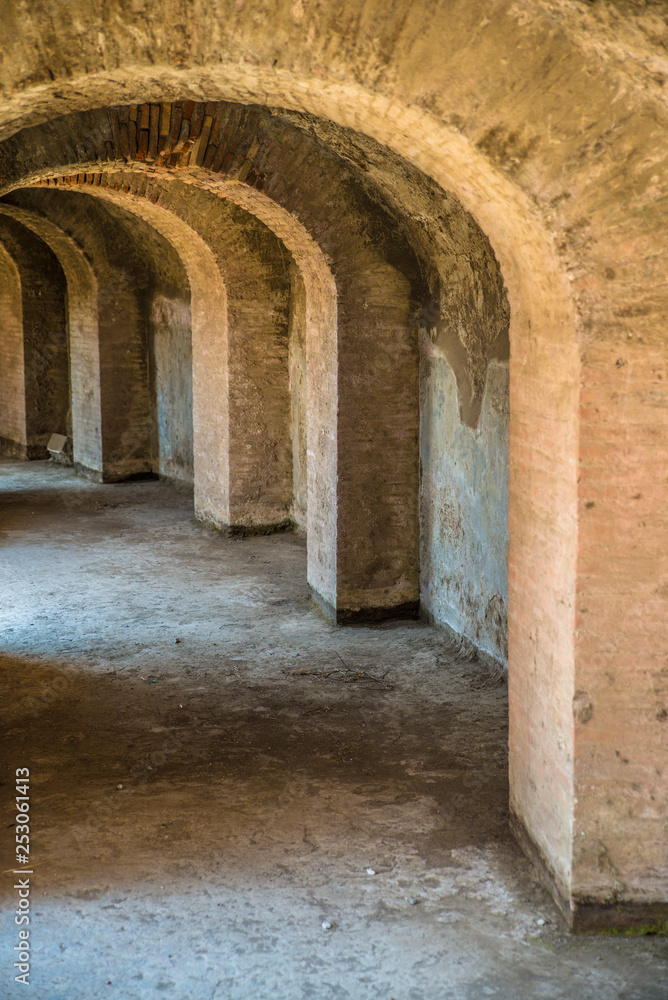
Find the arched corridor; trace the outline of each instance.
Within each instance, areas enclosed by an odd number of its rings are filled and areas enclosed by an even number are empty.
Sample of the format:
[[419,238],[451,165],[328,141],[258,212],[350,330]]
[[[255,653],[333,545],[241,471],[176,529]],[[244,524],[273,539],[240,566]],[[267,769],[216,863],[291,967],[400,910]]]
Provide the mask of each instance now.
[[13,756],[30,761],[34,801],[34,983],[37,996],[54,1000],[117,995],[129,1000],[157,997],[409,997],[540,996],[597,998],[661,996],[665,951],[662,939],[569,938],[558,911],[513,842],[508,828],[507,705],[504,675],[438,628],[416,620],[353,628],[336,627],[314,609],[305,583],[305,541],[289,532],[241,539],[225,536],[193,520],[191,492],[185,484],[164,481],[97,485],[49,463],[0,463],[0,506],[3,528],[3,695]]
[[[501,851],[514,933],[527,944],[522,892],[539,875],[570,931],[656,934],[668,927],[666,611],[667,607],[665,245],[665,19],[660,4],[642,0],[440,0],[435,4],[281,2],[271,13],[258,3],[126,0],[63,14],[71,0],[57,0],[40,11],[6,12],[16,38],[0,72],[0,438],[7,591],[7,678],[30,670],[35,689],[70,678],[57,696],[64,729],[86,690],[85,740],[93,739],[105,697],[122,713],[145,688],[198,691],[210,714],[183,725],[162,700],[156,730],[210,748],[209,729],[228,730],[238,706],[259,771],[265,764],[253,690],[275,723],[271,738],[294,748],[266,766],[272,784],[282,768],[303,785],[330,738],[352,748],[365,735],[349,713],[363,705],[379,738],[368,750],[386,778],[360,806],[362,819],[398,801],[397,838],[436,870],[464,815],[469,833],[449,851]],[[19,735],[41,740],[55,770],[79,760],[66,732],[59,751],[50,736],[51,696],[16,723]],[[96,752],[80,773],[94,787],[144,738],[119,721],[119,752]],[[434,780],[429,819],[410,818],[408,785]],[[354,978],[338,996],[393,995],[392,980]],[[234,748],[227,744],[206,781],[222,804]],[[416,768],[392,750],[397,715],[420,749]],[[466,780],[491,768],[489,780],[452,793],[447,776],[466,755]],[[187,633],[161,654],[144,629],[169,632],[172,612]],[[175,767],[171,802],[180,815],[191,801],[182,771]],[[108,807],[109,835],[126,838],[120,806]],[[475,995],[480,983],[468,971],[451,996]],[[420,987],[396,986],[397,997],[438,989],[436,973]],[[72,661],[52,633],[58,605]],[[355,797],[331,813],[353,826]],[[127,624],[115,621],[124,593],[135,612]],[[250,782],[234,798],[234,815],[255,795]],[[644,943],[626,956],[660,956],[662,946]],[[301,743],[309,711],[323,726]],[[24,624],[43,606],[50,628]],[[152,774],[133,802],[152,801]],[[317,858],[344,856],[330,839]],[[35,816],[49,798],[37,779]],[[53,837],[69,822],[54,806]],[[508,757],[502,753],[506,689]],[[396,926],[414,927],[411,907]],[[174,871],[186,862],[172,844]],[[427,768],[433,744],[443,756]],[[301,667],[289,668],[290,643]]]

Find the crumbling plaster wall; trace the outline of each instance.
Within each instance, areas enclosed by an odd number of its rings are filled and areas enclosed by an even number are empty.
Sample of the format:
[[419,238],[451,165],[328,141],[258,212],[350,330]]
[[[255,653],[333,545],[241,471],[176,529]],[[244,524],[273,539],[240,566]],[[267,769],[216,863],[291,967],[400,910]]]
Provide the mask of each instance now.
[[423,608],[431,618],[445,623],[497,660],[507,663],[507,617],[508,595],[507,562],[508,532],[508,446],[509,408],[508,363],[493,361],[489,365],[479,421],[473,429],[458,418],[457,379],[442,354],[425,343],[421,359],[421,416],[420,449],[422,477],[421,498],[421,564]]
[[162,476],[193,483],[192,370],[191,316],[189,298],[173,287],[163,288],[158,286],[153,289],[149,315],[149,335],[151,378],[154,400],[154,453],[156,457],[156,471]]
[[141,248],[149,267],[146,302],[149,361],[149,378],[151,390],[153,439],[152,450],[154,470],[158,475],[193,484],[193,451],[191,297],[190,286],[183,262],[171,244],[150,225],[118,206],[112,206],[125,220],[125,225]]
[[496,659],[507,664],[508,448],[509,404],[509,307],[500,269],[487,237],[459,202],[411,164],[363,134],[311,116],[273,108],[272,115],[315,137],[337,155],[371,199],[380,200],[415,252],[431,295],[420,312],[420,599],[422,612],[439,622],[446,623]]

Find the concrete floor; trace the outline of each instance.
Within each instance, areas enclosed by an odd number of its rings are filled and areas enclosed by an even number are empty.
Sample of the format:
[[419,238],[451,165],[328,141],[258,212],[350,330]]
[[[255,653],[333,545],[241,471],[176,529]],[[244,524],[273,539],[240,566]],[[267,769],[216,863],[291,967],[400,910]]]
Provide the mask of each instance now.
[[[194,523],[189,491],[163,482],[95,486],[50,463],[0,463],[0,569],[5,759],[11,784],[17,766],[32,771],[31,997],[46,1000],[275,1000],[478,1000],[482,999],[663,1000],[668,997],[668,942],[663,938],[572,937],[507,831],[506,684],[436,629],[420,622],[344,630],[327,623],[307,600],[304,540],[291,535],[232,540]],[[4,874],[0,998],[21,996],[25,987],[13,983],[13,875]],[[3,868],[14,867],[12,787],[4,797]]]

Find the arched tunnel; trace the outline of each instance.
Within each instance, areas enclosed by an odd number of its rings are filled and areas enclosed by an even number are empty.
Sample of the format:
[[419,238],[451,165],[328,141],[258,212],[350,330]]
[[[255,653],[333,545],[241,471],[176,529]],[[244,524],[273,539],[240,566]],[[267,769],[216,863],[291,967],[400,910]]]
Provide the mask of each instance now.
[[668,971],[665,810],[665,466],[665,330],[661,201],[666,168],[658,35],[668,32],[658,5],[627,0],[414,5],[280,4],[272,16],[254,4],[116,3],[65,17],[66,2],[26,12],[4,64],[0,149],[0,525],[4,585],[2,657],[10,790],[5,877],[30,877],[30,921],[13,927],[5,951],[24,949],[6,989],[32,984],[43,998],[132,997],[634,997],[661,1000]]

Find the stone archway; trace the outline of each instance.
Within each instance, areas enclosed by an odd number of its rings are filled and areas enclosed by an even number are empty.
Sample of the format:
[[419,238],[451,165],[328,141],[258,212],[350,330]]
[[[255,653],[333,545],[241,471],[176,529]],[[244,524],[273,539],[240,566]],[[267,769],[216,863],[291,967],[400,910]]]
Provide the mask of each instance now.
[[[666,166],[652,140],[666,115],[655,70],[656,47],[644,20],[633,16],[629,45],[635,59],[619,63],[615,19],[573,4],[544,4],[490,4],[474,25],[464,3],[405,14],[366,7],[354,17],[285,7],[269,25],[242,5],[222,21],[205,12],[185,16],[189,30],[179,35],[169,22],[155,44],[136,13],[121,25],[100,17],[101,50],[71,48],[70,27],[54,22],[30,30],[54,41],[52,60],[36,45],[9,79],[25,89],[13,92],[7,111],[23,124],[64,112],[127,99],[232,98],[307,112],[365,132],[413,162],[461,200],[487,233],[501,265],[511,305],[510,578],[511,802],[576,918],[586,921],[614,898],[649,906],[665,896],[665,884],[652,875],[661,852],[661,818],[652,814],[650,835],[640,835],[627,792],[608,808],[609,787],[627,782],[617,743],[649,761],[664,737],[654,704],[665,695],[660,676],[663,569],[651,555],[666,532],[658,512],[649,509],[637,523],[630,499],[659,491],[655,455],[664,427],[649,403],[651,392],[660,392],[665,360],[661,338],[663,297],[648,293],[642,320],[628,312],[626,297],[656,278],[662,222],[653,207],[666,188]],[[610,411],[620,418],[625,459],[617,486],[630,501],[617,506],[609,498],[609,458],[620,437]],[[604,843],[624,884],[621,898],[611,871],[596,867],[597,843]],[[642,677],[636,677],[636,621],[645,628]],[[586,697],[596,706],[598,725],[595,731],[576,707]],[[640,862],[627,857],[625,841],[635,843]],[[620,539],[613,551],[600,540],[610,536]],[[573,88],[589,109],[582,116]],[[83,72],[88,63],[100,72],[94,77]],[[633,174],[634,198],[624,192]],[[444,40],[431,50],[428,38]]]

